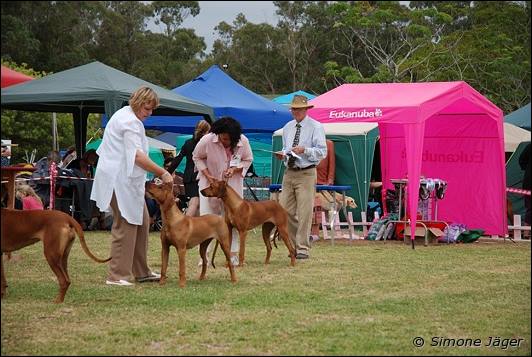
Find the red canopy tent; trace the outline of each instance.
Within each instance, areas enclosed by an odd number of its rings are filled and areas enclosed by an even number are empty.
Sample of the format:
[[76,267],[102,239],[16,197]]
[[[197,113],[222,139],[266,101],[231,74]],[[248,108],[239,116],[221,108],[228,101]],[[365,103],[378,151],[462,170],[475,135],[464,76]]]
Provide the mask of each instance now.
[[1,88],[7,87],[13,85],[24,82],[34,79],[33,77],[23,74],[8,68],[2,65],[1,68]]

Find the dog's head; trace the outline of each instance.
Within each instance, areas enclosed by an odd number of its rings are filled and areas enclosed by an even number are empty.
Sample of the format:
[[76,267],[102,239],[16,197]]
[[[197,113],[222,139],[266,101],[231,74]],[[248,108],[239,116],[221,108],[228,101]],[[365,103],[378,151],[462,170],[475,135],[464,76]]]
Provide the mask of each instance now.
[[148,194],[148,196],[156,200],[160,205],[168,200],[174,200],[173,189],[173,185],[174,184],[170,183],[146,182],[146,191]]
[[357,209],[357,206],[354,199],[352,197],[346,196],[346,203],[347,207],[355,209],[356,207]]
[[201,194],[206,197],[212,197],[223,198],[226,193],[226,188],[227,182],[222,180],[213,180],[210,182],[210,186],[202,190],[201,189]]

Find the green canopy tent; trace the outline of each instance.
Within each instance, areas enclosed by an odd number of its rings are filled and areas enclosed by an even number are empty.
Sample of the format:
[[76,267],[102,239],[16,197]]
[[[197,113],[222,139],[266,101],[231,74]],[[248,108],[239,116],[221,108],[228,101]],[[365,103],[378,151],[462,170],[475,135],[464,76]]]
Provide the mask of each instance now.
[[[521,154],[527,145],[530,144],[530,141],[524,141],[519,144],[506,163],[506,178],[508,187],[521,189],[523,181],[524,173],[519,164],[519,158]],[[523,197],[524,196],[512,193],[508,193],[507,196],[510,201],[512,205],[513,214],[518,214],[522,216],[522,222],[523,222],[525,211]]]
[[212,108],[179,95],[171,91],[118,70],[99,62],[94,62],[73,68],[20,84],[1,89],[1,108],[5,109],[42,112],[60,112],[73,114],[76,145],[76,151],[81,154],[85,151],[87,119],[89,113],[104,113],[109,117],[126,104],[133,92],[141,86],[149,86],[157,93],[160,99],[160,106],[154,111],[152,115],[162,115],[181,116],[200,115],[211,123],[215,118]]
[[[326,138],[334,141],[336,166],[335,175],[335,185],[348,185],[353,188],[345,193],[354,199],[358,207],[355,209],[350,209],[353,213],[354,220],[360,220],[362,211],[366,212],[368,202],[369,188],[376,143],[379,137],[378,125],[375,123],[354,123],[324,123]],[[284,171],[284,166],[281,161],[272,156],[272,183],[282,183],[282,178]],[[282,128],[273,133],[273,151],[277,151],[282,149]]]

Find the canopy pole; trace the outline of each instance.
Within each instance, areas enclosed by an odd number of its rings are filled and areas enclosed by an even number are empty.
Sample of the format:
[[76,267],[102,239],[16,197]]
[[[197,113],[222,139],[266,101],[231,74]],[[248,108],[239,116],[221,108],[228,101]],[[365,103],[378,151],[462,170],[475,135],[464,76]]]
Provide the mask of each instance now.
[[58,113],[54,112],[52,114],[52,127],[53,145],[52,150],[57,151],[59,151],[58,139],[57,122],[57,114]]

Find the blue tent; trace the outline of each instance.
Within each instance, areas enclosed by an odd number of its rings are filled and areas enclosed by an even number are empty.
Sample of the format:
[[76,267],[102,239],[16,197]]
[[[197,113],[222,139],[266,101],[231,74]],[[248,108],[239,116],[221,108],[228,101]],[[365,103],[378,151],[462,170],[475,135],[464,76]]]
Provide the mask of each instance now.
[[302,95],[306,97],[310,100],[315,98],[316,96],[314,95],[301,90],[298,90],[298,91],[284,95],[282,95],[273,99],[272,100],[277,103],[284,105],[289,105],[292,101],[294,96],[297,95]]
[[513,124],[519,127],[531,131],[531,102],[521,108],[505,116],[504,122]]
[[[291,120],[291,115],[287,108],[271,101],[249,90],[238,83],[215,64],[205,72],[189,82],[172,90],[173,92],[190,99],[194,100],[212,107],[217,118],[224,116],[231,116],[240,122],[244,133],[272,133],[276,130],[283,127],[285,123]],[[189,117],[153,116],[144,121],[145,129],[154,129],[169,132],[177,132],[185,134],[193,134],[194,126],[201,117]]]

